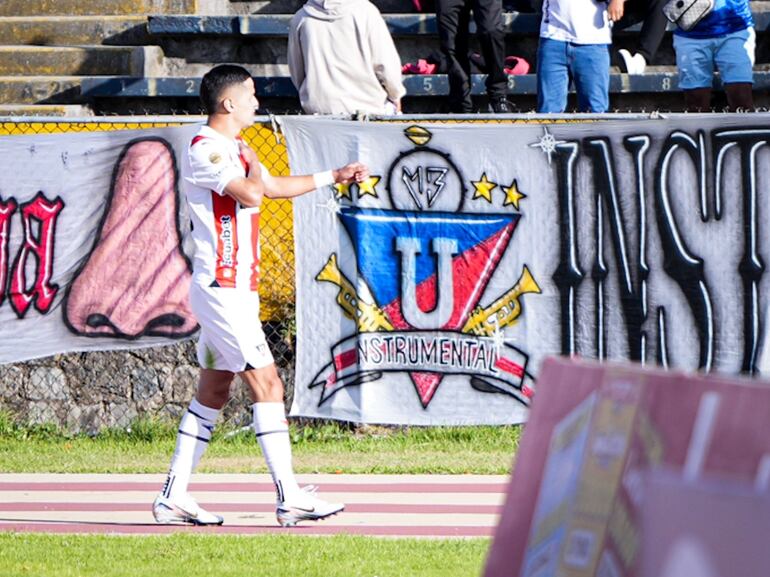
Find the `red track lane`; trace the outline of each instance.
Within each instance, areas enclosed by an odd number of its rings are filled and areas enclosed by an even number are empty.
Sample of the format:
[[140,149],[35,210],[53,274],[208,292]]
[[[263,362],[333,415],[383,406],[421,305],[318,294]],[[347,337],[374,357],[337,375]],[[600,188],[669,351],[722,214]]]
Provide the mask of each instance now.
[[42,522],[34,520],[23,522],[0,520],[0,531],[60,533],[135,534],[165,534],[181,532],[192,532],[202,534],[260,534],[333,535],[340,534],[382,536],[427,537],[492,537],[494,527],[476,526],[450,527],[434,526],[429,527],[413,526],[371,526],[363,525],[347,526],[316,524],[302,525],[288,529],[275,526],[240,526],[194,527],[146,524]]
[[[503,506],[489,505],[469,505],[465,504],[447,505],[425,504],[420,505],[404,504],[398,504],[355,503],[345,505],[345,512],[352,513],[452,514],[500,514]],[[151,503],[102,503],[20,502],[4,503],[0,502],[0,512],[36,511],[101,512],[111,511],[120,512],[149,511]],[[269,503],[216,503],[200,502],[204,508],[221,513],[232,512],[254,513],[274,512],[275,506]]]
[[[320,484],[320,489],[324,492],[391,493],[416,493],[420,494],[439,493],[504,493],[508,486],[503,483],[351,483],[333,482]],[[159,491],[159,484],[150,482],[0,482],[0,491],[30,492],[35,491],[83,491],[93,492],[116,491]],[[223,483],[191,482],[190,492],[218,491],[227,492],[266,492],[273,493],[275,489],[272,483],[259,483],[237,482]]]

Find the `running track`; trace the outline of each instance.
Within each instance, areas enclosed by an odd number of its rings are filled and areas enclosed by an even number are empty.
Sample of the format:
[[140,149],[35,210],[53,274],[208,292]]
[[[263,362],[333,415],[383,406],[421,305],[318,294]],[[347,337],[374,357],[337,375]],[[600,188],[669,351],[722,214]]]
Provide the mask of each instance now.
[[304,523],[290,529],[279,528],[275,519],[273,486],[268,475],[194,475],[190,491],[203,507],[224,516],[225,522],[221,527],[164,526],[155,524],[149,509],[164,480],[164,475],[0,474],[0,531],[65,533],[163,534],[177,532],[213,534],[232,534],[289,533],[310,535],[354,534],[358,535],[420,537],[491,537],[504,501],[508,480],[506,476],[442,475],[298,475],[299,483],[319,485],[319,494],[327,500],[346,502],[345,512],[319,523]]

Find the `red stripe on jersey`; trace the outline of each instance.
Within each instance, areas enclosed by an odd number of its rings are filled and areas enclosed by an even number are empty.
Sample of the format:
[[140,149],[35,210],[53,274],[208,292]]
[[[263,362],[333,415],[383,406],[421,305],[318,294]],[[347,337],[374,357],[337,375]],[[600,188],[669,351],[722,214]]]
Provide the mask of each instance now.
[[216,253],[215,276],[217,282],[220,287],[234,288],[236,284],[237,256],[238,247],[236,214],[237,208],[235,200],[231,197],[226,195],[219,195],[212,191],[211,195],[214,215],[216,236]]
[[[248,177],[250,171],[250,167],[243,153],[239,152],[239,158],[243,167],[245,171],[246,176]],[[239,136],[235,139],[240,143],[241,143],[245,145],[245,143],[242,138],[242,137]]]
[[259,240],[260,213],[258,212],[251,215],[251,240],[253,256],[250,279],[250,289],[257,292],[260,278],[260,263]]

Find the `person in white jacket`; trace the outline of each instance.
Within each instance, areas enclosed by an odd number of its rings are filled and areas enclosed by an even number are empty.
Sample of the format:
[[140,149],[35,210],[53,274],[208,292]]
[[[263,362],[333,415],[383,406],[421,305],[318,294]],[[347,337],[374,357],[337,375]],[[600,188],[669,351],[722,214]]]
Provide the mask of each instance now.
[[302,108],[307,114],[393,114],[401,111],[401,99],[406,92],[402,80],[400,59],[384,20],[376,6],[368,0],[309,0],[292,18],[289,35],[288,60],[292,80],[298,91]]

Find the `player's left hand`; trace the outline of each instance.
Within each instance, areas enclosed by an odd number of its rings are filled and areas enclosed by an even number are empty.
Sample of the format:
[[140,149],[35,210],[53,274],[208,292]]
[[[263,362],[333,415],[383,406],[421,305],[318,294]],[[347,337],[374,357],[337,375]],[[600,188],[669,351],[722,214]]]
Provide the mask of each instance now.
[[358,162],[353,162],[333,171],[335,183],[346,184],[353,182],[359,183],[365,181],[370,175],[369,169],[365,164]]
[[239,140],[238,142],[239,150],[249,165],[252,166],[258,162],[258,158],[255,151],[243,141]]

